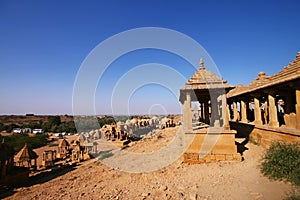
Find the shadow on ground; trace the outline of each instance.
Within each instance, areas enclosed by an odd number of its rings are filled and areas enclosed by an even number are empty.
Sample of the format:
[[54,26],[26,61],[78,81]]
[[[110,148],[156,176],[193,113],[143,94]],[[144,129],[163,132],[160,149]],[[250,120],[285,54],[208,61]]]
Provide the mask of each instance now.
[[16,193],[16,189],[18,188],[25,187],[29,187],[34,185],[39,184],[50,181],[51,180],[67,173],[76,169],[76,165],[61,165],[59,166],[55,166],[54,168],[43,171],[40,172],[33,176],[29,177],[29,180],[26,182],[25,183],[16,185],[8,186],[1,184],[0,187],[0,199],[2,199],[10,196]]
[[[249,141],[248,137],[247,139],[246,137],[244,141],[240,143],[236,141],[235,140],[235,144],[237,147],[237,152],[241,154],[243,156],[243,152],[249,149],[250,148],[248,148],[245,146]],[[244,160],[244,156],[243,158],[242,156],[242,160]]]

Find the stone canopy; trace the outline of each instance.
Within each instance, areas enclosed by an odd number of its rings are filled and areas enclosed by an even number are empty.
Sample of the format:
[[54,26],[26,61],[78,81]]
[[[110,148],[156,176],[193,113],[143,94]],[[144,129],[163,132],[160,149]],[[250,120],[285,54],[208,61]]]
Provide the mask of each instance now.
[[20,162],[29,161],[33,159],[36,159],[38,156],[32,149],[27,146],[27,144],[25,144],[23,148],[17,153],[15,157],[16,161],[16,162]]
[[205,68],[203,60],[201,58],[200,62],[200,66],[198,70],[194,74],[186,83],[183,88],[180,89],[180,95],[179,99],[181,103],[185,100],[186,92],[190,92],[191,94],[192,101],[197,101],[204,98],[209,98],[210,96],[210,92],[220,91],[225,90],[226,93],[230,90],[234,88],[235,87],[227,83],[227,81],[223,79],[211,72],[207,69]]

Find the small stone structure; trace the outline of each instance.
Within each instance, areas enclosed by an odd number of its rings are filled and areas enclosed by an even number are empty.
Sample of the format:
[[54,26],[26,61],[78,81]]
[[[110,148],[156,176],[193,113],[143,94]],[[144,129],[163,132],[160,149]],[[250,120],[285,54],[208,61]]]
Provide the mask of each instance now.
[[70,152],[70,146],[69,142],[65,139],[62,139],[59,144],[58,147],[58,151],[56,155],[57,158],[61,159],[65,159],[68,155]]
[[115,141],[120,141],[127,140],[128,138],[128,134],[124,129],[124,125],[120,123],[116,124],[108,125],[104,125],[101,129],[101,132],[104,133],[105,137],[110,140]]
[[85,146],[87,150],[91,155],[99,153],[98,150],[98,144],[99,146],[98,142],[94,141],[93,142],[87,143],[85,143]]
[[[235,137],[236,131],[229,129],[229,112],[226,100],[226,93],[235,87],[230,85],[224,80],[212,73],[204,67],[204,63],[201,58],[199,70],[191,77],[180,91],[180,97],[179,99],[182,104],[183,114],[182,124],[186,134],[194,134],[194,139],[188,149],[184,154],[184,162],[189,163],[195,163],[210,162],[228,160],[241,160],[241,155],[237,153],[237,148],[235,144]],[[201,106],[195,108],[193,113],[192,102],[197,103]],[[215,144],[208,144],[207,140],[215,139]]]
[[0,186],[6,185],[7,186],[20,186],[28,182],[29,178],[29,172],[30,172],[29,168],[24,167],[14,166],[14,152],[13,148],[6,144],[3,138],[3,140],[0,144]]
[[[295,59],[295,60],[278,73],[271,76],[266,75],[264,72],[260,72],[255,80],[252,81],[248,86],[238,85],[235,89],[230,91],[227,95],[228,101],[231,106],[231,116],[230,118],[232,126],[238,127],[253,126],[254,127],[250,134],[251,140],[262,145],[263,146],[268,147],[272,142],[277,141],[300,142],[300,53],[299,51]],[[237,128],[238,132],[242,132],[243,130]]]
[[73,145],[72,151],[71,158],[73,162],[80,162],[86,160],[90,158],[88,151],[86,147],[82,145],[81,144],[77,139],[72,145]]
[[29,148],[26,143],[23,148],[16,154],[15,158],[15,162],[17,166],[28,167],[35,170],[37,169],[37,161],[38,155],[30,148]]
[[54,166],[56,158],[56,150],[48,150],[43,152],[42,165],[44,167]]

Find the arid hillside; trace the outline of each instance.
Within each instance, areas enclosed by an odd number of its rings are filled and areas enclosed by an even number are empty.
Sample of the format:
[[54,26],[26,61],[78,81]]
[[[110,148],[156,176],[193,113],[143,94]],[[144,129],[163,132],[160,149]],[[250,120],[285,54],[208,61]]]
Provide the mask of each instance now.
[[[182,157],[172,164],[164,168],[154,172],[146,173],[129,173],[120,171],[109,167],[96,159],[92,159],[82,163],[74,168],[60,173],[46,175],[37,180],[32,181],[31,186],[15,189],[11,196],[6,197],[6,199],[109,199],[210,199],[214,200],[219,199],[243,199],[247,200],[258,199],[282,199],[286,192],[291,189],[291,185],[281,182],[275,181],[271,181],[262,175],[259,170],[260,160],[265,150],[258,146],[248,143],[248,150],[244,152],[244,161],[240,162],[225,162],[194,165],[182,164]],[[141,140],[124,149],[127,151],[143,153],[156,151],[172,140],[177,131],[178,127],[163,129],[150,137]]]

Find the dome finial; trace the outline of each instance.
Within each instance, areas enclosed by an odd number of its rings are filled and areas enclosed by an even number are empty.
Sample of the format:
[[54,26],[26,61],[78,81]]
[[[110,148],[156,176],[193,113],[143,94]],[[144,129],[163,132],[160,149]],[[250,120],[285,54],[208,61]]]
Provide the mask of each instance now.
[[203,59],[201,57],[200,62],[200,68],[198,69],[205,69]]

